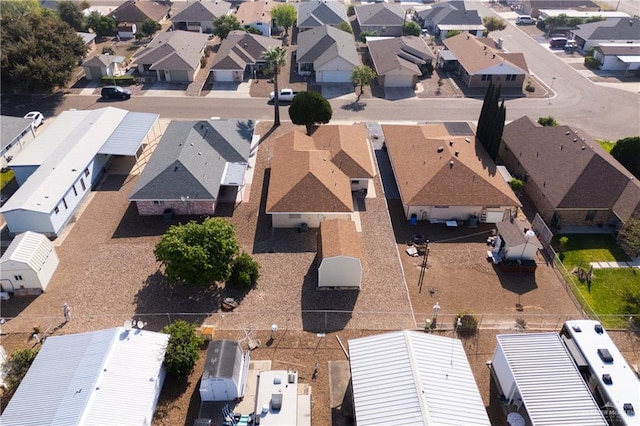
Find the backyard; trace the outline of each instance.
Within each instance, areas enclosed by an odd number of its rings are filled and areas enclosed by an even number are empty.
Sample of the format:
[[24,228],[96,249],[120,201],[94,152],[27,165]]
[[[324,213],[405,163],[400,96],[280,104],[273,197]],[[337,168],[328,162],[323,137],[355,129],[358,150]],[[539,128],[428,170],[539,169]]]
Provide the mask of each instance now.
[[554,248],[559,251],[559,258],[564,266],[566,279],[572,283],[572,288],[581,303],[589,314],[596,314],[607,328],[626,328],[629,314],[639,315],[640,311],[640,276],[637,268],[624,267],[612,268],[594,268],[591,281],[578,279],[577,269],[581,268],[588,273],[591,262],[627,262],[631,260],[617,244],[614,238],[608,234],[568,234],[566,244],[560,245],[560,239],[564,235],[555,235],[554,240]]

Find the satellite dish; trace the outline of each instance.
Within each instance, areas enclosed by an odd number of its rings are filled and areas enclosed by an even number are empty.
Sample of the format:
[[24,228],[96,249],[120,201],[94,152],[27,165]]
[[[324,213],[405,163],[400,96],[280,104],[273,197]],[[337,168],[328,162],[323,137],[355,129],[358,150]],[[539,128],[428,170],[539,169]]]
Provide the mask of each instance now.
[[126,331],[130,331],[132,327],[132,321],[130,320],[125,320],[124,323],[124,327]]
[[140,321],[137,321],[136,325],[138,329],[143,329],[146,324],[146,323],[142,322],[144,321],[138,320]]

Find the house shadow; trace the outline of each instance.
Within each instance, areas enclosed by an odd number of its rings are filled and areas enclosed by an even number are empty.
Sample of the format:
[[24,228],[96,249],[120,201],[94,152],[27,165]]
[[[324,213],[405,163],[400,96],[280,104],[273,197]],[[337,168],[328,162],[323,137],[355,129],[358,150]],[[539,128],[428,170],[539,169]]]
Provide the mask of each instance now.
[[109,174],[103,177],[102,182],[91,190],[98,192],[119,192],[128,180],[129,176],[126,174]]
[[303,331],[318,333],[318,332],[329,333],[343,330],[347,326],[353,315],[353,311],[359,294],[359,290],[348,290],[318,289],[318,279],[317,256],[310,265],[308,270],[303,279],[301,297],[301,310]]
[[355,425],[353,400],[352,379],[350,378],[345,390],[344,396],[341,403],[335,407],[331,407],[332,426],[351,426]]
[[191,220],[203,221],[204,217],[198,216],[175,216],[168,220],[164,219],[163,216],[140,216],[134,202],[130,202],[112,236],[112,238],[129,238],[153,236],[160,236],[166,233],[170,226],[188,222]]
[[[38,296],[23,296],[19,297],[12,297],[8,300],[2,300],[0,303],[0,311],[3,319],[9,323],[11,318],[15,318],[23,311],[33,302],[37,299]],[[62,308],[60,311],[61,318],[62,316]],[[2,328],[1,324],[0,328]]]
[[523,295],[538,288],[534,272],[506,272],[501,270],[498,265],[494,265],[494,269],[502,287],[507,290],[518,295]]

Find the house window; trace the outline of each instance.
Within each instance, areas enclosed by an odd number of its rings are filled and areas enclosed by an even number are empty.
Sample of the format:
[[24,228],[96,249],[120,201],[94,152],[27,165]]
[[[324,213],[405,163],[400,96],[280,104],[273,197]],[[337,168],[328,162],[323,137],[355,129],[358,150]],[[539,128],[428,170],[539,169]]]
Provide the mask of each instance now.
[[351,183],[352,185],[356,185],[360,184],[360,180],[352,180]]
[[14,278],[17,282],[18,281],[24,280],[23,279],[22,275],[15,275]]
[[63,206],[64,204],[65,209],[68,209],[68,206],[65,198],[63,198],[62,200]]
[[594,220],[596,215],[596,211],[594,210],[588,210],[586,217],[585,216],[585,221],[592,221]]
[[289,214],[289,218],[292,219],[299,219],[301,218],[301,214]]
[[506,75],[506,81],[515,81],[517,76],[515,75]]
[[482,81],[491,81],[492,79],[492,75],[482,75],[481,78]]
[[90,172],[89,174],[89,170],[87,167],[84,171],[84,175],[87,176],[89,176]]
[[73,191],[75,196],[77,197],[78,195],[75,185],[75,183],[72,187]]
[[54,213],[57,214],[59,213],[59,208],[56,206],[54,209]]
[[153,205],[164,205],[164,201],[160,200],[154,200],[153,203]]
[[80,182],[81,186],[83,191],[86,191],[86,187],[84,182],[82,178],[81,177]]

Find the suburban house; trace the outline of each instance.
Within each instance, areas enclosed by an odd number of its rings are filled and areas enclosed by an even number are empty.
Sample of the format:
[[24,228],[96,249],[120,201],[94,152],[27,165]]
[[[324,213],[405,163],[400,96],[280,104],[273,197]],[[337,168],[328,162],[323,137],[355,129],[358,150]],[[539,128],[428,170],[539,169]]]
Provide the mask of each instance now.
[[437,3],[432,5],[431,8],[419,11],[414,14],[414,18],[423,28],[428,30],[429,34],[433,35],[441,40],[445,39],[450,31],[467,32],[478,37],[482,36],[485,29],[481,18],[478,14],[477,10],[467,10],[464,1],[452,1],[447,3]]
[[[130,320],[127,326],[84,333],[50,336],[45,340],[34,361],[0,418],[0,423],[7,425],[30,424],[92,424],[151,425],[165,376],[163,363],[169,335],[139,328],[131,328]],[[38,409],[34,409],[33,401],[37,401]],[[143,327],[144,323],[138,321],[139,326]]]
[[85,61],[82,65],[85,72],[85,78],[88,80],[99,80],[103,77],[108,77],[124,75],[126,72],[126,58],[122,56],[111,55],[107,54],[99,54]]
[[540,10],[545,9],[556,9],[573,10],[587,12],[596,12],[601,10],[601,6],[591,0],[511,0],[517,8],[518,13],[522,14],[526,14],[536,18],[540,18]]
[[192,82],[201,67],[201,59],[204,55],[204,50],[207,44],[208,36],[204,34],[178,30],[160,33],[143,49],[135,54],[133,61],[137,64],[139,73],[143,75],[153,75],[158,81],[175,82]]
[[217,17],[228,15],[231,10],[231,3],[221,0],[207,0],[203,1],[196,1],[192,3],[188,3],[186,7],[178,13],[171,17],[172,27],[175,30],[182,30],[199,32],[204,33],[212,33],[214,29],[213,22]]
[[12,159],[26,147],[35,137],[35,133],[32,125],[33,120],[28,118],[5,116],[0,116],[0,167],[4,169]]
[[556,425],[571,424],[604,426],[608,424],[581,375],[562,338],[558,333],[522,333],[497,335],[497,346],[490,364],[492,382],[496,384],[499,397],[512,411],[520,414],[521,424],[545,424]]
[[117,24],[126,23],[140,26],[145,20],[150,19],[162,24],[166,22],[171,10],[170,2],[147,0],[128,0],[109,13],[109,16],[116,20]]
[[367,45],[377,78],[378,84],[383,87],[405,87],[413,89],[416,85],[418,78],[422,76],[424,67],[433,63],[434,55],[424,39],[416,36],[405,36],[401,37],[367,37]]
[[362,265],[363,253],[360,239],[354,222],[350,220],[332,219],[321,222],[318,235],[318,289],[360,289],[362,280]]
[[235,202],[242,197],[251,144],[253,138],[254,122],[250,120],[211,120],[207,121],[171,121],[139,178],[129,200],[135,202],[140,215],[161,215],[167,210],[180,215],[212,215],[219,202]]
[[241,82],[248,78],[255,77],[256,73],[261,72],[266,67],[266,63],[262,56],[268,49],[281,45],[281,41],[263,36],[251,34],[241,30],[237,30],[230,32],[226,39],[222,41],[211,68],[214,82]]
[[499,155],[511,174],[524,181],[524,189],[534,204],[541,217],[553,228],[565,226],[583,226],[610,225],[615,228],[628,220],[635,213],[640,212],[640,182],[608,153],[604,151],[594,139],[583,131],[566,126],[544,127],[529,117],[525,116],[505,125]]
[[96,34],[92,33],[82,32],[77,32],[77,35],[81,37],[82,38],[84,43],[87,48],[87,52],[91,52],[96,48],[95,37],[96,39]]
[[138,153],[160,134],[159,114],[131,112],[113,107],[107,107],[94,110],[72,110],[63,112],[39,134],[37,138],[12,160],[11,165],[19,188],[0,210],[6,220],[9,231],[14,234],[30,231],[42,233],[55,238],[74,217],[77,210],[105,170],[108,161],[113,155],[137,157]]
[[624,71],[625,75],[633,72],[638,73],[640,70],[640,44],[603,43],[594,48],[593,57],[600,62],[600,69],[608,71]]
[[375,174],[371,149],[367,139],[368,133],[365,127],[360,124],[350,126],[320,126],[311,138],[300,131],[292,131],[282,136],[276,141],[271,162],[271,170],[266,207],[266,213],[271,215],[273,227],[299,227],[303,224],[316,229],[322,221],[335,218],[347,220],[351,220],[354,210],[353,193],[366,192]]
[[348,340],[355,423],[359,426],[388,425],[445,425],[452,426],[491,425],[461,340],[427,333],[403,330]]
[[570,35],[577,43],[579,47],[586,51],[603,43],[620,43],[637,45],[640,44],[640,19],[636,17],[632,18],[612,18],[597,22],[581,24],[577,28],[572,30]]
[[242,26],[246,29],[250,27],[257,29],[265,36],[270,37],[272,33],[273,27],[271,14],[271,10],[277,3],[267,0],[259,0],[255,1],[245,2],[241,3],[236,12],[236,17]]
[[350,83],[353,69],[361,64],[353,35],[328,25],[298,33],[296,60],[298,75],[315,75],[316,83]]
[[335,0],[311,0],[313,1],[302,2],[298,4],[296,27],[301,32],[311,29],[320,28],[326,25],[337,27],[342,23],[348,23],[349,19],[347,15],[345,6],[342,2]]
[[39,294],[45,290],[57,268],[59,260],[52,242],[44,235],[29,231],[16,236],[0,259],[0,286],[3,291],[25,296]]
[[403,35],[403,26],[407,21],[406,13],[399,4],[391,3],[382,2],[378,3],[357,5],[355,9],[356,18],[360,29],[360,33],[365,32],[374,32],[378,35],[385,36],[399,36]]
[[490,82],[505,88],[522,88],[526,79],[529,75],[529,70],[523,53],[506,53],[491,46],[495,43],[491,38],[478,38],[466,33],[462,33],[446,39],[442,42],[453,59],[451,64],[446,63],[448,58],[439,51],[438,64],[442,69],[452,66],[453,70],[469,88],[482,87],[488,87]]
[[526,226],[524,222],[512,219],[496,223],[497,235],[494,244],[493,255],[492,257],[500,259],[509,259],[534,260],[538,250],[543,248],[534,231]]
[[510,217],[521,204],[482,146],[472,134],[468,137],[451,135],[444,124],[431,124],[427,125],[384,125],[383,130],[387,149],[406,216],[410,220],[427,220],[433,223],[449,221],[453,227],[456,221],[463,221],[473,218],[485,223],[498,223]]

